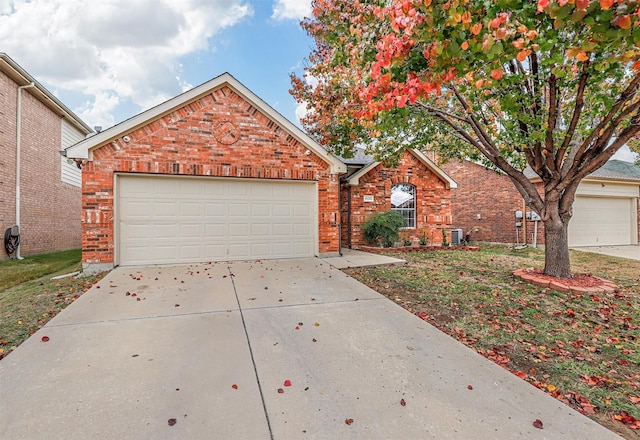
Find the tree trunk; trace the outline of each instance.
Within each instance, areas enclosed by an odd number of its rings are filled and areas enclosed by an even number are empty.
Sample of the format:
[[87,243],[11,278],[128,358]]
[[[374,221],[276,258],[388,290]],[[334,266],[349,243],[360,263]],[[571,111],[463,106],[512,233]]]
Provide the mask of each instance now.
[[544,222],[545,228],[545,263],[544,274],[559,278],[571,278],[571,267],[569,255],[568,238],[568,221],[564,222],[558,218],[555,219],[551,218]]

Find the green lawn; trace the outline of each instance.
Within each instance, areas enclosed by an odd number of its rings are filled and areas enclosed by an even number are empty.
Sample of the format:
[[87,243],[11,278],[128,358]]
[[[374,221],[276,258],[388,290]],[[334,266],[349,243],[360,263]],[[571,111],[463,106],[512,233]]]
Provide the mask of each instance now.
[[0,261],[0,360],[9,353],[101,278],[101,275],[88,277],[70,277],[58,280],[50,280],[54,276],[79,271],[81,267],[81,250],[70,250],[28,257],[23,260]]
[[25,282],[49,275],[69,273],[81,270],[81,249],[70,250],[25,257],[24,260],[7,260],[0,261],[0,292]]

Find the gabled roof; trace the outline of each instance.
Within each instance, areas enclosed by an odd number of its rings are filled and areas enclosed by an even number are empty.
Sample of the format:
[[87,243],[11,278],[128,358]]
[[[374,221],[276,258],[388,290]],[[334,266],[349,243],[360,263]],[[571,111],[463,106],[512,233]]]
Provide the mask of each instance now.
[[[424,154],[416,149],[407,149],[407,151],[413,154],[417,158],[429,169],[437,176],[446,183],[446,187],[449,189],[458,187],[457,183]],[[382,163],[374,160],[352,175],[347,180],[347,184],[350,185],[355,186],[359,184],[359,179],[378,166]],[[362,152],[362,158],[371,157],[363,154]]]
[[[618,160],[610,160],[601,167],[585,178],[585,180],[604,180],[640,182],[640,168],[634,164],[629,162]],[[525,176],[532,180],[537,180],[541,178],[528,166],[524,171]]]
[[33,87],[25,89],[55,113],[66,120],[80,131],[86,135],[93,132],[91,128],[68,108],[26,71],[11,58],[6,53],[0,52],[0,71],[4,73],[20,86],[25,86],[33,83]]
[[602,178],[614,180],[627,180],[640,181],[640,168],[634,164],[629,162],[618,160],[609,160],[607,163],[587,177],[590,178]]
[[330,165],[333,173],[346,173],[346,166],[335,156],[328,152],[300,129],[275,110],[227,72],[213,79],[137,115],[67,148],[66,153],[67,157],[75,159],[83,159],[92,160],[92,151],[105,145],[125,135],[199,99],[217,89],[227,86],[275,122],[283,129]]
[[374,157],[365,153],[365,149],[358,146],[353,148],[353,156],[349,158],[339,157],[343,162],[348,165],[367,165],[375,161]]

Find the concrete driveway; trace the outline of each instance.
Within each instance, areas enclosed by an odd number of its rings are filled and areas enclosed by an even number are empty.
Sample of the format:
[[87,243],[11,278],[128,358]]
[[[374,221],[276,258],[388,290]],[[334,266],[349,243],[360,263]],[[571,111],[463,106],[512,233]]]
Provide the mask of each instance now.
[[[480,356],[320,259],[201,264],[171,267],[117,268],[0,363],[0,439],[23,439],[473,439],[614,439],[616,435]],[[535,419],[543,421],[543,430],[533,427]]]
[[627,245],[623,246],[602,246],[580,247],[573,247],[572,249],[579,251],[597,253],[612,256],[623,258],[636,260],[640,261],[640,245]]

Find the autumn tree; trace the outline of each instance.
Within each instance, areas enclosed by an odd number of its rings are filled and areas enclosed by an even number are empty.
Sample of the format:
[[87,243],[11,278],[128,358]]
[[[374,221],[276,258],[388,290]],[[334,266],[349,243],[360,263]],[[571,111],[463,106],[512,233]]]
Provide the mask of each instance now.
[[[306,129],[329,149],[347,156],[355,144],[364,144],[378,159],[393,162],[406,147],[435,151],[442,158],[460,157],[482,162],[506,174],[532,210],[538,212],[545,226],[545,274],[557,277],[571,277],[567,234],[576,190],[581,180],[599,168],[625,144],[635,145],[640,129],[640,60],[640,12],[638,0],[496,0],[314,0],[312,17],[301,23],[316,42],[303,77],[292,76],[292,93],[298,101],[307,103],[308,113],[302,122]],[[542,179],[541,191],[522,173],[527,165]]]

